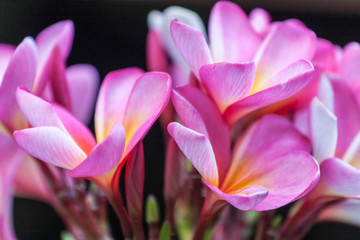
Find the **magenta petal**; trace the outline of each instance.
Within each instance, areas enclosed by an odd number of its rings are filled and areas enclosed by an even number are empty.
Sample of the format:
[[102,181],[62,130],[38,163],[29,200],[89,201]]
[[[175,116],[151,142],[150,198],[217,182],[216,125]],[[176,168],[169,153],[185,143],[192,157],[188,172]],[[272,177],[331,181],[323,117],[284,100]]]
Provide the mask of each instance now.
[[86,177],[98,175],[105,173],[117,166],[120,160],[123,153],[124,148],[126,139],[125,131],[121,123],[116,123],[111,130],[108,136],[100,143],[95,146],[90,153],[86,159],[69,173],[69,177]]
[[143,70],[136,68],[129,68],[111,72],[106,76],[100,88],[98,99],[96,104],[95,119],[95,129],[97,141],[100,142],[105,138],[110,131],[113,125],[117,122],[123,122],[125,114],[125,112],[129,97],[137,79],[143,74]]
[[176,46],[193,72],[198,79],[199,77],[199,71],[200,67],[204,65],[213,63],[212,57],[210,51],[203,33],[196,29],[185,24],[181,23],[176,20],[173,20],[170,27],[172,36]]
[[254,8],[249,14],[249,19],[251,24],[255,31],[263,36],[266,34],[269,29],[271,22],[271,17],[269,13],[265,10],[260,8]]
[[261,186],[267,189],[269,193],[265,200],[252,209],[260,211],[274,209],[285,205],[309,193],[319,180],[320,174],[320,169],[315,159],[308,153],[300,151],[293,151],[279,158],[270,160],[247,178],[243,180],[246,181],[252,179],[249,184]]
[[78,64],[68,67],[66,70],[66,78],[70,96],[72,113],[82,122],[87,125],[91,120],[95,102],[100,80],[98,71],[92,65],[86,64]]
[[246,114],[250,112],[260,108],[280,101],[288,98],[292,96],[298,92],[302,89],[308,84],[312,77],[314,72],[314,69],[311,63],[305,60],[299,60],[286,68],[269,81],[269,84],[276,84],[264,90],[256,93],[233,104],[228,107],[224,114],[224,116],[230,124],[234,124],[237,120]]
[[207,187],[213,191],[218,195],[235,207],[241,210],[251,210],[264,200],[268,194],[268,192],[265,188],[257,186],[246,187],[246,188],[236,191],[228,193],[226,193],[222,191],[217,187],[213,185],[208,183],[204,180],[203,181]]
[[15,131],[13,135],[16,142],[24,151],[37,158],[47,163],[60,167],[68,169],[73,169],[83,161],[86,157],[86,155],[80,148],[72,139],[71,137],[59,129],[55,127],[38,127],[25,129],[19,131]]
[[316,41],[316,37],[314,33],[308,29],[302,26],[283,22],[285,23],[276,23],[271,30],[260,47],[255,57],[254,61],[256,65],[256,84],[260,85],[265,84],[267,80],[273,78],[278,72],[299,59],[311,59],[315,50]]
[[15,46],[10,45],[6,44],[0,44],[0,86],[3,79],[3,76],[5,72],[12,55],[13,54],[15,50]]
[[241,99],[248,96],[253,86],[255,78],[255,66],[253,62],[243,63],[239,64],[237,63],[233,64],[224,62],[222,63],[217,63],[204,66],[200,68],[200,74],[201,80],[206,90],[216,102],[222,114],[228,106]]
[[173,122],[168,125],[168,131],[184,154],[191,162],[205,180],[207,182],[217,187],[219,183],[219,177],[217,165],[214,153],[211,146],[210,141],[202,134],[196,132],[177,123]]
[[348,82],[346,83],[351,83],[357,80],[359,80],[360,76],[360,69],[357,64],[360,60],[360,44],[355,42],[351,42],[344,47],[343,53],[339,68],[339,71],[344,81]]
[[234,63],[239,62],[252,60],[261,42],[261,38],[253,29],[248,18],[242,9],[237,5],[231,2],[221,1],[214,5],[210,14],[209,23],[209,34],[211,51],[215,62],[225,61]]
[[168,62],[166,54],[161,44],[158,32],[156,30],[150,29],[147,35],[146,44],[146,57],[147,69],[150,71],[159,71],[168,72]]
[[172,99],[173,104],[181,120],[185,126],[197,132],[205,135],[210,140],[216,159],[221,180],[225,176],[231,161],[230,154],[230,133],[228,128],[219,111],[211,99],[197,88],[190,86],[183,86],[173,90]]
[[310,119],[311,135],[311,139],[313,147],[313,155],[318,161],[320,163],[327,158],[334,157],[335,152],[337,143],[338,132],[337,131],[337,118],[316,98],[311,102],[310,109]]
[[0,120],[9,128],[15,130],[26,126],[25,122],[16,103],[15,93],[18,86],[23,86],[29,89],[32,89],[35,77],[36,69],[36,47],[34,43],[33,39],[28,37],[24,39],[22,43],[17,47],[9,62],[1,84],[0,91],[0,100],[1,104],[0,111]]

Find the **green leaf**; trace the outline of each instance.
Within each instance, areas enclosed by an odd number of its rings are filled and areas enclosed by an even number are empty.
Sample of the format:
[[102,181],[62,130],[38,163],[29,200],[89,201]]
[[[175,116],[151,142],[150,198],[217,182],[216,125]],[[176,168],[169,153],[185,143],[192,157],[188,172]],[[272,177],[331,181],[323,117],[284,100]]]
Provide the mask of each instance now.
[[159,208],[158,203],[154,195],[149,195],[146,202],[146,223],[149,224],[158,223],[159,221]]
[[164,222],[162,225],[160,232],[160,238],[158,239],[163,240],[170,240],[171,238],[171,231],[170,224],[168,222]]
[[62,231],[61,234],[60,239],[63,240],[76,240],[75,238],[70,232],[66,231]]

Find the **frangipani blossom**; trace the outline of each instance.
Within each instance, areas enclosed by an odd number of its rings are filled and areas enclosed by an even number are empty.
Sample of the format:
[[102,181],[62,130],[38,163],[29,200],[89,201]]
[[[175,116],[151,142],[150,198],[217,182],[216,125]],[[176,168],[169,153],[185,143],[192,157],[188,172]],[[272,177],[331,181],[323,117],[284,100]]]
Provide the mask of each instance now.
[[[301,197],[313,188],[319,177],[319,166],[309,153],[310,146],[306,139],[301,135],[289,121],[284,118],[274,115],[267,116],[258,121],[247,131],[240,138],[236,145],[231,162],[229,152],[221,157],[219,147],[226,139],[215,142],[217,136],[224,136],[222,126],[226,126],[218,111],[209,98],[196,88],[192,88],[191,94],[185,95],[178,91],[174,93],[173,99],[174,105],[181,119],[188,128],[176,123],[169,124],[168,131],[185,155],[201,175],[206,186],[218,195],[218,200],[225,200],[240,210],[270,210],[284,205]],[[199,106],[194,102],[194,98],[198,100]],[[213,117],[206,117],[209,111]],[[222,151],[231,151],[229,147]],[[220,128],[210,128],[216,125]]]
[[244,12],[235,4],[228,2],[218,2],[212,10],[209,22],[209,47],[204,36],[201,32],[189,26],[174,20],[171,25],[171,31],[175,44],[194,74],[203,85],[207,93],[211,96],[230,125],[246,114],[261,107],[283,100],[295,94],[307,85],[313,75],[313,65],[305,59],[311,59],[315,50],[316,38],[314,33],[300,24],[295,24],[291,21],[272,24],[264,40],[254,30]]

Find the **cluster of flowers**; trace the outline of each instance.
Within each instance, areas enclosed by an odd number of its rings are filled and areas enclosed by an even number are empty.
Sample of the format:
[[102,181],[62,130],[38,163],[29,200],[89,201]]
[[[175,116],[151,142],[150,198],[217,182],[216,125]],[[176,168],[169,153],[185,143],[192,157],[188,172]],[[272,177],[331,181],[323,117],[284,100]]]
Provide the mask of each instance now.
[[[143,218],[144,157],[142,139],[159,116],[164,135],[166,150],[164,181],[165,220],[159,233],[159,214],[155,199],[151,197],[147,200],[146,218],[149,239],[203,239],[204,235],[213,239],[231,239],[248,238],[253,224],[257,224],[256,239],[300,239],[316,221],[323,219],[339,220],[359,225],[360,165],[360,97],[354,93],[360,89],[360,44],[351,43],[342,48],[318,37],[299,20],[291,19],[281,22],[272,22],[268,13],[262,9],[254,9],[248,17],[235,3],[223,1],[215,4],[210,14],[208,38],[203,23],[196,13],[180,7],[170,7],[163,12],[153,11],[148,15],[149,27],[147,51],[148,74],[135,67],[114,71],[106,76],[100,87],[95,110],[95,137],[86,126],[90,120],[99,82],[98,72],[92,65],[65,66],[73,42],[74,28],[72,21],[59,22],[42,31],[35,39],[28,37],[18,46],[0,45],[0,239],[16,239],[11,218],[13,195],[37,199],[52,205],[63,220],[69,232],[63,236],[79,239],[112,239],[106,213],[106,200],[111,204],[119,219],[123,235],[128,239],[144,239]],[[295,201],[288,212],[280,214],[273,210]],[[125,197],[119,189],[120,175],[125,173]]]

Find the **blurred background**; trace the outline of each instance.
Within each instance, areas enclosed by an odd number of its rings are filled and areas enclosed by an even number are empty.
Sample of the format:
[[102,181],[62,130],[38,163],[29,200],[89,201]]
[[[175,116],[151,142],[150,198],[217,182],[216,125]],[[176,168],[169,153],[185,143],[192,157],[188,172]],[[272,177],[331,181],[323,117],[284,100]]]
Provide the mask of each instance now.
[[[16,45],[20,43],[26,35],[35,37],[41,30],[56,22],[67,19],[73,20],[75,24],[75,37],[73,47],[67,64],[88,63],[92,64],[98,69],[101,79],[110,71],[122,68],[135,66],[145,69],[145,45],[147,30],[147,13],[153,9],[163,10],[170,5],[179,5],[197,12],[206,24],[208,19],[211,8],[216,1],[200,0],[157,1],[133,0],[123,0],[55,1],[4,1],[0,2],[0,42]],[[234,1],[248,13],[252,9],[257,7],[264,8],[271,14],[273,20],[284,20],[290,18],[296,18],[301,20],[321,38],[325,38],[341,46],[351,41],[360,42],[360,1],[356,0],[320,0],[314,1],[310,0],[298,1],[274,0],[270,1],[262,0],[244,1]],[[51,208],[38,202],[16,198],[14,206],[14,217],[16,233],[19,239],[58,239],[63,226],[61,222]],[[145,197],[150,193],[155,194],[163,207],[162,191],[163,183],[163,166],[164,152],[161,131],[157,122],[147,136],[144,143],[145,148],[146,166]],[[306,237],[306,239],[353,239],[360,234],[359,229],[338,223],[322,223],[315,226]],[[114,234],[117,239],[121,239],[117,221],[111,212]]]

